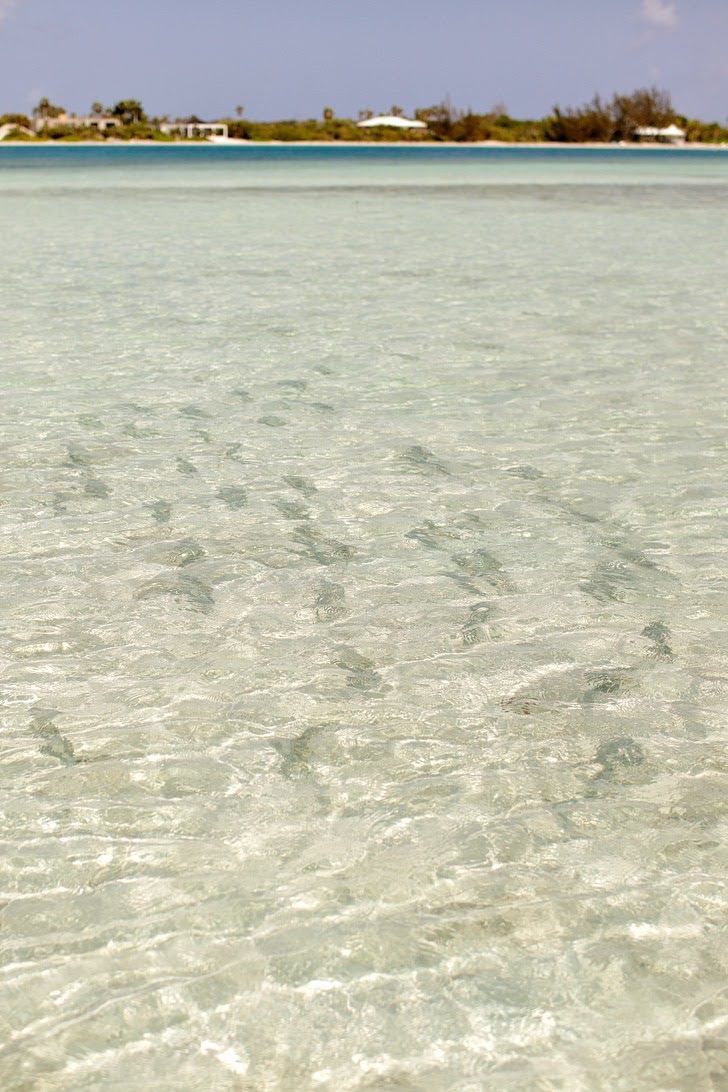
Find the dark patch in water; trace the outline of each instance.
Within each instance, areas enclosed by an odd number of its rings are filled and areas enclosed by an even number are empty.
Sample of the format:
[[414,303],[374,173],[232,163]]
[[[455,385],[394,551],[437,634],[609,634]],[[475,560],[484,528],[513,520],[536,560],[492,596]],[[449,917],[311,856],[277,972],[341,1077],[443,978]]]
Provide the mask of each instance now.
[[458,532],[452,532],[440,527],[430,520],[425,520],[423,524],[406,532],[404,537],[417,542],[429,549],[437,550],[451,547],[453,542],[460,540],[461,536]]
[[292,501],[280,500],[275,502],[275,506],[286,519],[298,521],[303,520],[307,520],[311,517],[309,511],[301,501]]
[[155,429],[149,428],[139,428],[135,423],[131,422],[123,426],[122,431],[123,434],[134,439],[146,439],[158,435],[158,433]]
[[[623,532],[618,530],[603,536],[596,537],[594,541],[611,552],[612,558],[598,563],[589,579],[580,584],[580,588],[599,602],[623,602],[630,591],[639,589],[647,579],[653,585],[659,581],[675,581],[675,576],[650,557],[640,545],[634,545],[627,541]],[[654,549],[665,549],[664,544],[653,542],[648,544]]]
[[67,458],[66,465],[78,467],[94,466],[94,458],[88,451],[76,444],[70,444],[67,448]]
[[432,451],[421,445],[412,445],[403,452],[401,456],[402,461],[410,467],[419,470],[423,470],[441,474],[446,476],[450,476],[450,472],[447,468],[437,457]]
[[234,461],[240,462],[244,461],[241,453],[243,449],[243,445],[239,442],[229,444],[225,449],[225,456]]
[[483,626],[491,616],[492,612],[492,608],[486,602],[480,602],[471,606],[468,617],[461,631],[463,644],[466,647],[471,647],[481,643],[484,638]]
[[665,660],[671,660],[675,657],[669,642],[671,635],[669,628],[663,622],[657,621],[647,625],[641,632],[641,635],[646,637],[652,642],[652,646],[648,653],[653,658]]
[[325,582],[321,586],[314,604],[317,622],[328,622],[335,621],[343,617],[348,613],[345,601],[345,591],[343,586],[335,583]]
[[624,561],[635,566],[647,569],[654,570],[660,567],[640,549],[631,546],[618,537],[612,536],[601,539],[601,544],[612,550]]
[[581,699],[583,704],[591,704],[605,700],[609,701],[616,695],[631,691],[637,688],[637,683],[633,675],[627,670],[616,669],[591,673],[587,674],[587,681],[591,686],[583,695]]
[[346,561],[351,559],[356,555],[353,548],[335,539],[327,538],[312,526],[306,524],[297,528],[293,535],[293,540],[304,547],[302,554],[323,565],[329,565],[339,561]]
[[645,754],[640,744],[630,737],[621,737],[603,743],[597,750],[595,757],[595,762],[602,766],[605,773],[611,773],[621,768],[638,766],[645,762]]
[[473,512],[464,512],[459,517],[457,521],[457,526],[461,527],[465,530],[485,530],[489,525],[481,516]]
[[361,655],[354,649],[347,646],[339,646],[334,663],[348,673],[346,682],[349,687],[357,690],[368,691],[381,688],[383,680],[380,675],[375,669],[374,663],[366,657]]
[[215,604],[211,586],[207,583],[186,573],[178,573],[173,576],[165,574],[146,583],[137,593],[135,599],[140,600],[161,596],[170,596],[190,609],[202,613],[209,613]]
[[278,738],[272,741],[273,746],[283,759],[280,769],[281,774],[287,778],[304,776],[312,772],[312,759],[311,744],[314,738],[323,730],[322,726],[314,725],[306,729],[299,735],[291,739],[284,739]]
[[205,419],[209,417],[209,413],[200,407],[194,404],[190,404],[179,409],[180,415],[190,419]]
[[101,479],[89,479],[84,486],[84,490],[86,494],[94,498],[104,499],[111,495],[112,490]]
[[178,456],[176,460],[176,465],[178,472],[188,476],[197,474],[197,469],[190,461],[183,457]]
[[485,594],[484,590],[480,587],[471,579],[461,572],[447,572],[445,575],[464,591],[469,595],[479,596]]
[[285,482],[294,489],[300,492],[305,496],[309,497],[317,493],[317,489],[313,482],[299,475],[288,475],[283,478]]
[[583,512],[569,505],[562,505],[562,509],[565,513],[574,517],[580,521],[591,525],[598,524],[601,522],[600,518],[593,515],[591,513]]
[[534,679],[519,689],[501,703],[505,710],[521,715],[552,714],[565,712],[575,707],[583,692],[583,677],[580,672],[570,669],[546,673],[540,678]]
[[532,481],[543,479],[544,475],[539,469],[527,464],[507,468],[507,473],[522,479]]
[[100,419],[94,415],[88,414],[82,414],[77,418],[80,424],[87,428],[94,429],[103,427]]
[[232,390],[232,394],[244,402],[250,402],[252,399],[252,397],[247,389],[240,388],[236,388]]
[[61,734],[54,722],[55,717],[59,715],[57,711],[39,708],[31,720],[31,728],[42,741],[40,748],[40,753],[56,759],[64,765],[73,765],[78,763],[79,761],[69,740]]
[[153,518],[157,523],[162,524],[169,523],[172,510],[172,505],[166,501],[161,500],[144,505],[150,512]]
[[206,552],[202,546],[195,540],[191,538],[184,538],[171,545],[165,559],[165,561],[168,565],[181,568],[189,565],[196,561],[200,560],[206,556]]
[[597,565],[591,577],[586,581],[580,583],[579,588],[599,602],[623,602],[627,593],[635,585],[635,574],[618,563],[602,563]]
[[248,502],[247,492],[244,488],[236,486],[223,486],[217,492],[217,496],[226,506],[232,510],[239,510],[246,506]]
[[461,570],[471,576],[484,581],[500,592],[511,592],[515,590],[513,584],[505,572],[499,560],[486,550],[481,548],[474,551],[470,554],[464,555],[455,555],[451,558]]
[[530,694],[523,692],[519,692],[501,702],[501,704],[504,710],[523,716],[529,716],[541,713],[553,711],[545,700],[541,697],[535,694]]

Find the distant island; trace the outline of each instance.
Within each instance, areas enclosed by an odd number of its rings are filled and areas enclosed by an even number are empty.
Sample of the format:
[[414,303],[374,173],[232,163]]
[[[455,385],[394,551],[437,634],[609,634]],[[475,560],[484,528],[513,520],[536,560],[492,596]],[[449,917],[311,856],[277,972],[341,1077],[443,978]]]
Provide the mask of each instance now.
[[248,120],[243,106],[236,106],[231,116],[206,121],[195,115],[177,118],[148,116],[139,100],[125,99],[108,108],[94,101],[88,115],[77,115],[43,97],[29,116],[21,113],[0,114],[0,141],[32,143],[47,142],[209,142],[224,143],[228,141],[272,142],[483,143],[557,143],[574,144],[647,143],[728,145],[728,126],[687,117],[674,110],[669,93],[653,87],[640,89],[630,94],[615,94],[609,102],[598,97],[583,106],[565,108],[555,105],[547,117],[534,120],[512,118],[502,103],[483,114],[457,108],[448,100],[415,111],[413,119],[407,118],[401,108],[393,105],[385,114],[376,115],[370,110],[361,110],[357,119],[337,117],[331,107],[324,108],[320,119],[265,121]]

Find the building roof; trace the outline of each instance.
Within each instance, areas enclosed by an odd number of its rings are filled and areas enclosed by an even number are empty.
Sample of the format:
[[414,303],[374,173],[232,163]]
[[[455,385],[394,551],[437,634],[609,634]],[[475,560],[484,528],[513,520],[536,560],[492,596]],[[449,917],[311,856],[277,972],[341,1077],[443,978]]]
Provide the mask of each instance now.
[[386,126],[394,128],[407,129],[427,129],[425,122],[392,115],[381,115],[358,122],[358,127],[367,127]]
[[648,137],[683,137],[686,135],[684,130],[679,128],[674,123],[665,128],[661,128],[652,126],[637,127],[636,131],[637,135]]

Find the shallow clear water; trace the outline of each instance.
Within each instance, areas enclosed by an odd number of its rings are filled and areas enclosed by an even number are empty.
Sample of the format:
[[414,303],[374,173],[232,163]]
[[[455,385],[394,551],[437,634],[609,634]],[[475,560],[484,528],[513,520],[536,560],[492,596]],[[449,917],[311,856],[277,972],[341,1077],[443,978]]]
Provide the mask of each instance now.
[[726,398],[728,153],[448,153],[223,149],[0,149],[2,365],[3,791],[0,811],[3,974],[0,990],[0,1082],[4,1089],[320,1090],[711,1090],[728,1080],[726,967]]

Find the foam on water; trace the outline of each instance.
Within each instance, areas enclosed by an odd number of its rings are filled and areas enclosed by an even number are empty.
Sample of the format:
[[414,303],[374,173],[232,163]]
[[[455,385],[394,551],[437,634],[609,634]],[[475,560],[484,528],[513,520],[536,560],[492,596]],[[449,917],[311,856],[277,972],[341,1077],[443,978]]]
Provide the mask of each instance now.
[[728,161],[724,153],[507,157],[296,151],[0,150],[2,313],[3,800],[0,809],[4,970],[0,991],[0,1074],[5,1089],[412,1089],[713,1090],[728,1080],[725,921],[726,475],[726,292]]

